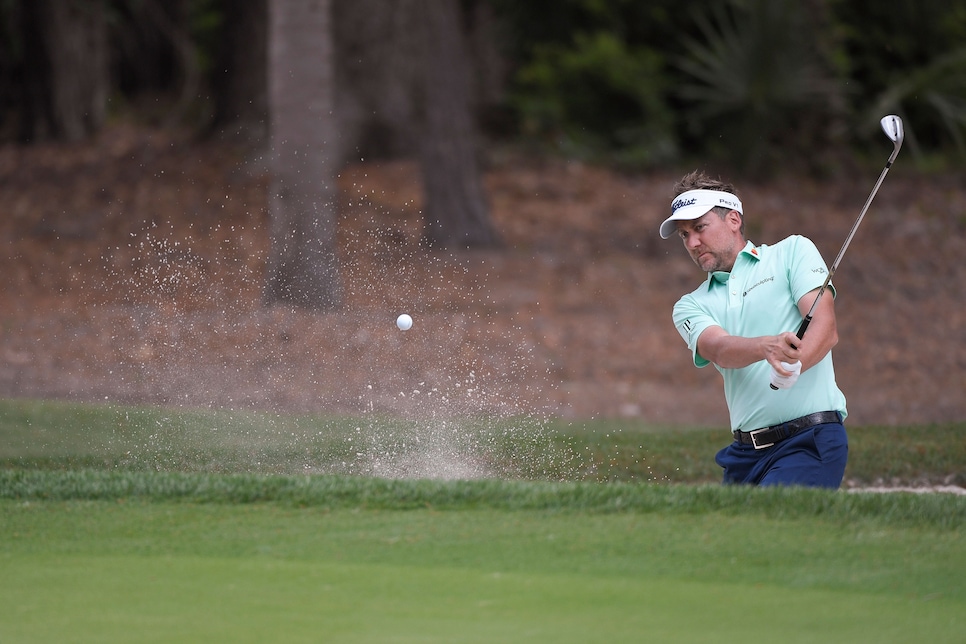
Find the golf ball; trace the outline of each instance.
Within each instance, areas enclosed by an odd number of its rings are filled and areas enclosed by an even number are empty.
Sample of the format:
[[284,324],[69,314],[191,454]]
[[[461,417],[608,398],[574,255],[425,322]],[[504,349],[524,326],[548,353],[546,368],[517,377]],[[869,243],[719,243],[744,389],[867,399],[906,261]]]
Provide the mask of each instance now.
[[408,330],[412,327],[413,323],[413,318],[409,315],[404,313],[404,314],[399,315],[396,321],[396,324],[399,329],[404,331]]

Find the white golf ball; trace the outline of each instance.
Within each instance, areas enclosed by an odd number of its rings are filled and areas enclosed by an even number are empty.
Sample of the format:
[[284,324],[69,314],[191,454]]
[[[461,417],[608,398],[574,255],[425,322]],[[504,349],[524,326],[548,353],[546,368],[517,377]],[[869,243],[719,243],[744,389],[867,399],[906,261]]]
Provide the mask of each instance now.
[[413,320],[411,316],[407,314],[402,314],[397,317],[396,324],[399,329],[405,331],[411,328],[413,324]]

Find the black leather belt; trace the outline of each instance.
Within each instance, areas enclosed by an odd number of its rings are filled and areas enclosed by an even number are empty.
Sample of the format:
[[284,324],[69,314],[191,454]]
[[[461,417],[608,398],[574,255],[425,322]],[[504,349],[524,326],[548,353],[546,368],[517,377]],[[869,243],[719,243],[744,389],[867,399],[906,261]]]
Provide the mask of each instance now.
[[734,439],[739,443],[752,445],[757,449],[763,449],[774,445],[800,432],[817,425],[829,423],[842,423],[842,417],[838,411],[824,411],[814,413],[776,425],[747,432],[739,430],[733,431]]

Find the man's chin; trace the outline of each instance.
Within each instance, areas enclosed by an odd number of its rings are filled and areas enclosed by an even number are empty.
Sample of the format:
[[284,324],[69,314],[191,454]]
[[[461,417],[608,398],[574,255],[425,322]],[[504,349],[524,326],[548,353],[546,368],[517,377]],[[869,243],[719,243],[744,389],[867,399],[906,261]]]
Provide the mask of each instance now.
[[705,272],[713,272],[717,270],[718,263],[715,258],[709,257],[705,259],[696,259],[695,261],[698,266]]

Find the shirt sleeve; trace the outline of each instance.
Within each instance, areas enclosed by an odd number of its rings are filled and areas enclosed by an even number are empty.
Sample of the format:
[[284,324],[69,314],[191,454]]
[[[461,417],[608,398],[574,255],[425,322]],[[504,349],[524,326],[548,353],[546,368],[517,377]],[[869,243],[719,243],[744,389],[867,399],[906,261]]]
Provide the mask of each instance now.
[[673,309],[673,320],[676,328],[691,350],[694,364],[698,367],[706,367],[711,362],[699,355],[697,348],[697,341],[702,332],[712,326],[719,326],[718,322],[705,310],[699,306],[692,295],[686,295],[677,302]]
[[[821,287],[828,275],[828,269],[819,251],[812,241],[802,236],[792,236],[793,243],[787,262],[789,273],[788,278],[793,299],[796,303],[807,293]],[[828,289],[833,297],[835,296],[834,286],[830,283]]]

